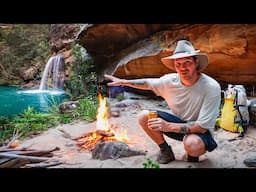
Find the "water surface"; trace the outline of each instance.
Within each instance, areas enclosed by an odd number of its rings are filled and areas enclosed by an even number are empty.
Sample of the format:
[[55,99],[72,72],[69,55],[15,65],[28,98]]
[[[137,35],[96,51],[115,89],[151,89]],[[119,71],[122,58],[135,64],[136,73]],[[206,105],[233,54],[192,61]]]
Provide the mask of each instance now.
[[6,116],[10,117],[14,115],[16,115],[22,112],[29,106],[33,107],[36,111],[40,112],[45,113],[49,112],[49,110],[53,105],[57,105],[68,99],[68,97],[63,90],[21,90],[14,86],[0,86],[0,116]]

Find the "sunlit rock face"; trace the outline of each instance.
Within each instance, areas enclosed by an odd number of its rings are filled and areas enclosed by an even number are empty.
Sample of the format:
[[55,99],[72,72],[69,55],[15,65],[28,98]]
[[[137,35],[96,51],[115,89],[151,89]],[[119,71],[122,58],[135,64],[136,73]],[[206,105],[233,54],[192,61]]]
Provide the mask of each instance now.
[[96,64],[97,72],[105,68],[113,62],[116,58],[119,53],[124,49],[140,40],[147,37],[165,27],[159,24],[98,24],[96,25],[92,25],[85,28],[78,36],[81,45],[86,48],[89,54],[94,58]]
[[80,31],[77,37],[80,44],[85,47],[90,55],[94,58],[97,71],[100,78],[105,73],[113,74],[119,77],[126,78],[157,77],[167,73],[172,72],[162,64],[160,58],[172,54],[177,40],[185,38],[191,40],[195,48],[200,50],[208,54],[210,63],[204,72],[220,81],[237,84],[252,84],[256,83],[256,24],[163,24],[99,24],[89,26]]

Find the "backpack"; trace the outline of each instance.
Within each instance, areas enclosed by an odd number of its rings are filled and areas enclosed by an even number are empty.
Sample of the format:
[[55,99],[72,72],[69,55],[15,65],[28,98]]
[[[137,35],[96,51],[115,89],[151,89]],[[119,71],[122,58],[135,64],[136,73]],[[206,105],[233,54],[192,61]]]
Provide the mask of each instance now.
[[243,136],[248,127],[250,118],[249,115],[248,106],[247,104],[248,100],[246,95],[246,91],[243,85],[233,85],[229,84],[227,89],[224,93],[224,103],[223,103],[221,111],[220,116],[216,121],[216,126],[218,126],[224,129],[225,130],[238,133]]

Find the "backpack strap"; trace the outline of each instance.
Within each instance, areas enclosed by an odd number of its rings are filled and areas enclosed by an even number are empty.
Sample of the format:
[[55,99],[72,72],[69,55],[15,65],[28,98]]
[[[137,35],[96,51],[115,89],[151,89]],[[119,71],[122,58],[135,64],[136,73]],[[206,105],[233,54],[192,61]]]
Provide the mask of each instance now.
[[235,93],[234,107],[237,111],[240,117],[240,121],[239,122],[235,122],[237,123],[241,126],[242,126],[243,129],[242,130],[240,133],[239,137],[243,137],[245,132],[247,128],[246,126],[247,122],[248,121],[244,120],[239,107],[242,106],[246,106],[244,105],[238,105],[238,90],[234,89]]

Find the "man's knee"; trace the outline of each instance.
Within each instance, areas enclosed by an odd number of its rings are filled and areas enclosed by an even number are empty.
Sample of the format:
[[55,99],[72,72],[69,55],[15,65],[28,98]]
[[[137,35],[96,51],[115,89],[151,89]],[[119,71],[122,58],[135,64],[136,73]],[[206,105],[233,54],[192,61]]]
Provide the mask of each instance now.
[[145,110],[141,111],[138,115],[138,121],[140,125],[142,125],[146,123],[147,123],[148,119],[148,115],[149,111],[148,110]]
[[205,153],[206,152],[205,148],[205,144],[204,143],[199,136],[198,136],[194,134],[190,134],[192,135],[187,135],[184,139],[183,141],[184,147],[188,154],[192,156],[199,156]]

